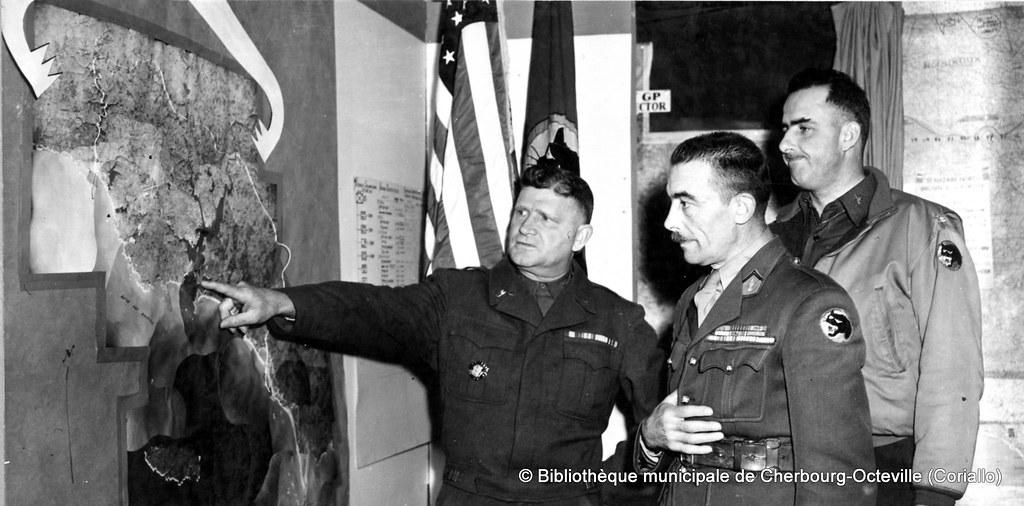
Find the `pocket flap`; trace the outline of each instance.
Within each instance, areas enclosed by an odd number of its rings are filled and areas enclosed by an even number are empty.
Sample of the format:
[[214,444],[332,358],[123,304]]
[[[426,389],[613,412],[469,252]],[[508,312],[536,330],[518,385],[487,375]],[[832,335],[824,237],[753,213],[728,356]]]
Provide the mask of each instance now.
[[453,338],[468,341],[477,348],[495,348],[514,352],[516,344],[516,335],[515,330],[493,328],[488,326],[482,326],[478,325],[470,328],[457,328],[448,333]]
[[728,373],[733,371],[741,366],[746,366],[755,371],[760,371],[765,359],[772,348],[752,347],[742,348],[720,348],[705,351],[701,356],[698,371],[702,373],[711,369],[716,368]]
[[580,360],[595,370],[603,368],[613,368],[612,346],[595,342],[580,342],[579,340],[565,339],[563,342],[563,358]]

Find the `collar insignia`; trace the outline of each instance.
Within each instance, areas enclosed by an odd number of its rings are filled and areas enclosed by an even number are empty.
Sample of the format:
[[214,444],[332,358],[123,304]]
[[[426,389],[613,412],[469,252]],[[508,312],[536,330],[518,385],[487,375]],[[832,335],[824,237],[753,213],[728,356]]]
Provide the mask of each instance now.
[[749,274],[743,281],[742,290],[742,295],[745,296],[757,294],[763,285],[763,280],[759,274],[755,271]]

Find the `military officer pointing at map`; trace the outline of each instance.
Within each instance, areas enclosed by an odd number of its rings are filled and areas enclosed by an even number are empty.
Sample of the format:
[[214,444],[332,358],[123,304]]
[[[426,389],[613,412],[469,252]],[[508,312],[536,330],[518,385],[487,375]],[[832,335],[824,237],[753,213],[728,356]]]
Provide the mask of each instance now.
[[540,469],[591,471],[601,467],[601,436],[620,392],[630,404],[635,421],[647,416],[659,400],[658,390],[664,357],[657,347],[655,333],[644,320],[642,308],[589,281],[585,272],[572,258],[590,239],[593,196],[585,180],[555,165],[541,164],[524,171],[507,234],[506,258],[490,269],[440,270],[419,284],[396,288],[336,282],[274,290],[204,281],[203,286],[226,295],[220,306],[223,328],[267,323],[273,336],[331,351],[423,366],[436,375],[441,405],[441,443],[447,460],[438,504],[486,505],[528,502],[532,504],[583,505],[599,504],[599,482],[541,483],[528,477]]
[[[682,248],[687,263],[711,266],[712,272],[686,290],[676,306],[670,362],[670,394],[642,424],[634,457],[638,469],[691,477],[674,479],[666,474],[662,504],[874,504],[874,484],[853,482],[854,472],[874,469],[867,399],[861,374],[865,353],[856,311],[847,293],[827,276],[796,264],[763,220],[769,197],[767,171],[761,151],[749,140],[737,134],[717,132],[686,140],[673,151],[667,189],[672,204],[664,224]],[[704,473],[715,484],[693,478],[694,473]]]

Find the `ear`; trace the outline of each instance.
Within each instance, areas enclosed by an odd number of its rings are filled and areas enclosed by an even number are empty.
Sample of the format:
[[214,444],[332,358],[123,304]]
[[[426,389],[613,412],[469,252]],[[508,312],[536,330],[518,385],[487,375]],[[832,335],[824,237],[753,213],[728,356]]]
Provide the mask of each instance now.
[[749,193],[738,193],[730,199],[730,209],[732,213],[734,221],[737,225],[741,225],[745,224],[751,220],[756,212],[757,207],[755,197]]
[[589,224],[583,224],[578,226],[575,232],[573,240],[573,251],[576,252],[582,250],[591,237],[593,232],[593,227]]
[[861,128],[860,124],[854,121],[847,121],[842,126],[840,130],[839,141],[841,151],[847,151],[851,149],[860,141],[861,133]]

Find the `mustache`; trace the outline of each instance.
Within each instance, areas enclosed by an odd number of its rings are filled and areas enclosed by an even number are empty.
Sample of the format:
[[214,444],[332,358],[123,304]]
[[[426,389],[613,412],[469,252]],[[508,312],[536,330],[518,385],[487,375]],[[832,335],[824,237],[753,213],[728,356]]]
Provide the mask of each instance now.
[[673,242],[680,243],[684,241],[683,237],[677,232],[672,232],[671,235],[671,239]]

